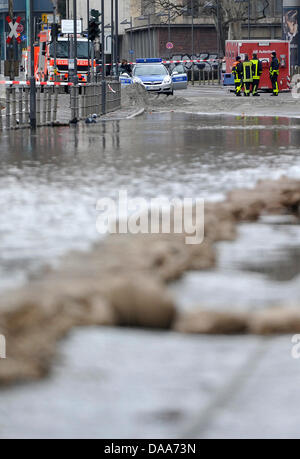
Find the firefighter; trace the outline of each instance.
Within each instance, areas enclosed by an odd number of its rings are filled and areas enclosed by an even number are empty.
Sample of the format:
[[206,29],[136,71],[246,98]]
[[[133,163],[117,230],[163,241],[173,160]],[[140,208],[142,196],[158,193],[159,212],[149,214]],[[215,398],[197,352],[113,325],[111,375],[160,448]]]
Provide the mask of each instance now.
[[252,91],[252,95],[257,97],[261,96],[258,93],[259,84],[263,69],[262,68],[262,64],[255,53],[254,53],[251,61],[252,65],[253,80]]
[[279,90],[278,84],[279,70],[279,60],[278,60],[276,52],[272,52],[272,60],[270,66],[270,77],[272,84],[273,91],[272,96],[278,96]]
[[253,82],[252,63],[249,59],[248,55],[245,55],[245,59],[243,63],[243,74],[244,92],[244,96],[249,97],[250,97],[251,87],[251,86]]
[[234,73],[235,81],[235,93],[237,97],[241,97],[241,92],[243,83],[242,79],[243,75],[243,65],[241,61],[241,57],[239,56],[236,57],[236,61],[234,64],[232,70],[233,75]]

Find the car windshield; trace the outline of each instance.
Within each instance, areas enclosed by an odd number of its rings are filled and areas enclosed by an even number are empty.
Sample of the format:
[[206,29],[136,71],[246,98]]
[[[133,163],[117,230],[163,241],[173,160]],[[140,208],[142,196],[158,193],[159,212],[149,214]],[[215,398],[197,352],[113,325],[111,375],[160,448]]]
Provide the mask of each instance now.
[[[56,54],[57,58],[68,58],[69,56],[69,45],[68,41],[58,41],[57,43]],[[86,41],[78,41],[77,44],[77,57],[80,59],[88,59],[88,42]],[[54,58],[54,43],[51,43],[50,48],[50,56]]]
[[162,65],[151,65],[147,64],[145,65],[137,65],[134,69],[134,76],[152,76],[159,75],[163,76],[168,75],[167,69]]

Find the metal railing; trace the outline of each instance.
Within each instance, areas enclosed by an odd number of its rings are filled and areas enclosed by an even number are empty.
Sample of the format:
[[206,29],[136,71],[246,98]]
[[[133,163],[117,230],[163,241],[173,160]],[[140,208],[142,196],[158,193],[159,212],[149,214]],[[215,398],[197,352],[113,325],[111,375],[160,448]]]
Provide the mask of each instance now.
[[[70,122],[78,121],[86,118],[94,114],[98,116],[117,110],[121,108],[121,85],[119,81],[115,80],[107,80],[104,85],[102,82],[82,85],[75,85],[70,87]],[[12,85],[5,88],[5,109],[4,114],[0,114],[0,129],[11,129],[26,128],[30,127],[30,90],[29,86],[25,84],[21,85],[16,86]],[[60,113],[58,105],[59,90],[59,86],[49,86],[45,85],[36,87],[36,121],[37,127],[42,126],[49,126],[57,124]],[[103,87],[105,91],[103,100]]]
[[[26,85],[20,85],[16,86],[10,86],[5,89],[5,114],[0,116],[0,129],[14,129],[30,127],[30,109],[29,100],[30,88]],[[53,125],[57,120],[58,94],[58,87],[44,86],[46,87],[37,87],[36,92],[36,112],[37,126]]]
[[106,97],[106,111],[107,113],[112,112],[119,109],[121,106],[121,85],[120,81],[112,80],[107,82]]
[[218,64],[218,67],[210,65],[210,67],[205,66],[204,68],[198,68],[198,67],[188,70],[188,80],[194,85],[195,83],[199,85],[220,85],[221,81],[221,68]]
[[[77,121],[88,117],[94,114],[98,116],[117,110],[121,108],[121,82],[114,80],[106,80],[105,85],[101,82],[97,83],[91,83],[81,86],[76,85],[71,87],[70,95],[71,105],[71,121]],[[103,88],[105,92],[103,99]]]

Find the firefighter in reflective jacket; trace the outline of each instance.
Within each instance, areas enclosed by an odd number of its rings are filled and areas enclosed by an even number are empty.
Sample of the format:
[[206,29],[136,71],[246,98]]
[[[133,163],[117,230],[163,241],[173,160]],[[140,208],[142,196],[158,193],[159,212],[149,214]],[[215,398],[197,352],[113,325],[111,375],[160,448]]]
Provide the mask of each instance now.
[[260,80],[262,73],[263,69],[262,68],[262,63],[258,60],[257,56],[258,55],[254,53],[251,61],[252,65],[253,80],[252,91],[252,95],[257,97],[258,96],[259,97],[258,91]]
[[239,56],[236,57],[236,61],[234,64],[232,68],[232,72],[234,76],[235,86],[235,92],[236,96],[240,97],[243,83],[242,79],[243,75],[243,65],[241,61],[241,57]]
[[270,77],[272,84],[273,92],[272,96],[278,96],[279,90],[278,84],[279,70],[279,61],[277,57],[276,52],[273,52],[272,55],[272,60],[270,66]]
[[249,59],[248,55],[246,55],[243,64],[243,74],[244,92],[244,96],[249,97],[250,97],[251,87],[251,86],[253,82],[252,63]]

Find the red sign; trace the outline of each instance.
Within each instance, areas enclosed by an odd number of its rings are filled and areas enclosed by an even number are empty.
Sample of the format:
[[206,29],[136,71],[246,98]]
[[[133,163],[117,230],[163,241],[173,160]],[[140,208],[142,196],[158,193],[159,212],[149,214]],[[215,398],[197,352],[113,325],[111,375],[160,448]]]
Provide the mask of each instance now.
[[169,49],[173,49],[174,48],[174,44],[172,42],[168,42],[166,45],[166,48]]
[[17,33],[21,34],[24,30],[24,26],[22,24],[18,24],[17,29],[16,28]]
[[22,17],[18,16],[15,23],[13,25],[13,22],[9,15],[8,17],[7,15],[6,20],[8,22],[10,29],[11,29],[6,41],[9,44],[12,40],[13,37],[15,37],[19,44],[21,42],[21,38],[18,35],[17,29],[20,24],[21,20],[21,18]]

